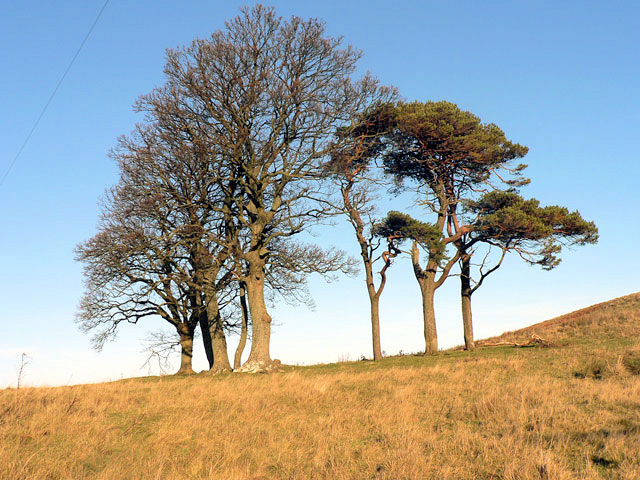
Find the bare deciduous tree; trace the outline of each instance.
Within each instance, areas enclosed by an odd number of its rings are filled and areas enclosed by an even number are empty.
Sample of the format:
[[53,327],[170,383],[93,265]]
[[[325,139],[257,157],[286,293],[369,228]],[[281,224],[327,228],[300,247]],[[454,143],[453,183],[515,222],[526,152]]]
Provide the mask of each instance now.
[[[159,316],[174,327],[179,337],[182,351],[179,373],[192,373],[193,335],[203,310],[199,308],[194,309],[194,298],[200,295],[195,286],[188,261],[188,246],[178,240],[175,230],[167,228],[169,215],[152,198],[142,204],[137,192],[130,195],[132,189],[122,186],[111,191],[105,202],[105,210],[99,229],[99,233],[76,249],[77,259],[85,263],[86,292],[80,304],[78,320],[84,331],[98,330],[93,339],[95,348],[101,349],[106,341],[114,337],[121,322],[136,323],[143,318]],[[150,222],[150,217],[163,217],[163,223]]]
[[274,242],[297,235],[326,214],[322,200],[326,193],[322,187],[322,161],[333,149],[332,134],[341,125],[348,122],[354,113],[361,110],[370,91],[377,88],[377,83],[368,76],[356,83],[351,80],[360,53],[350,47],[341,48],[341,40],[325,36],[323,23],[314,19],[304,21],[296,16],[287,21],[277,17],[273,9],[257,6],[244,9],[240,15],[227,23],[225,29],[182,49],[169,51],[165,71],[168,81],[148,98],[173,96],[178,99],[174,109],[184,121],[191,120],[189,128],[204,132],[209,145],[214,145],[218,156],[228,168],[229,175],[219,180],[226,190],[232,185],[237,188],[237,194],[226,197],[234,202],[228,206],[246,237],[234,247],[234,255],[246,268],[239,274],[246,291],[252,326],[251,352],[243,369],[247,371],[268,370],[272,365],[270,351],[271,319],[265,301],[266,276]]
[[16,390],[20,389],[22,382],[24,378],[27,366],[31,363],[31,358],[29,354],[25,352],[22,352],[20,358],[20,362],[17,368],[17,377]]

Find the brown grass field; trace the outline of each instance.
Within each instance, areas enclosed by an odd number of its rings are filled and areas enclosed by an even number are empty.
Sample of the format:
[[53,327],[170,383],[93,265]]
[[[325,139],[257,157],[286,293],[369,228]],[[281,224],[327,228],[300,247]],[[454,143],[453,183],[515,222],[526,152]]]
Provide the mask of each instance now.
[[505,334],[494,341],[526,340],[534,333],[553,342],[550,348],[484,347],[473,352],[447,351],[431,357],[415,356],[392,357],[376,364],[366,361],[304,367],[287,367],[283,373],[256,375],[242,374],[153,377],[71,387],[7,389],[0,391],[0,479],[325,479],[640,479],[640,293],[607,302],[518,331]]

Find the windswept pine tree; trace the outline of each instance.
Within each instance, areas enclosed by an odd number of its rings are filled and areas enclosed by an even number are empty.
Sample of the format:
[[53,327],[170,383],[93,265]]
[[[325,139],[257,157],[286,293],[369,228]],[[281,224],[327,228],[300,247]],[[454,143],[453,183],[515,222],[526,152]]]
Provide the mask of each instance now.
[[[509,141],[503,132],[495,125],[482,123],[478,117],[447,101],[431,102],[416,102],[400,104],[396,110],[390,148],[385,156],[384,167],[406,189],[413,191],[416,196],[416,204],[435,217],[434,225],[443,236],[438,243],[430,244],[412,238],[411,256],[414,272],[422,293],[423,316],[426,353],[436,353],[438,346],[434,307],[434,293],[444,282],[461,255],[454,245],[472,226],[460,223],[459,213],[460,203],[483,188],[491,188],[492,182],[502,182],[512,186],[524,184],[526,180],[519,178],[525,165],[510,165],[513,160],[523,157],[528,151],[527,147]],[[422,266],[420,256],[421,248],[426,254],[426,264]],[[446,259],[442,253],[449,247],[455,249]]]
[[[547,271],[555,268],[561,261],[559,255],[563,246],[571,246],[593,244],[598,241],[598,230],[594,223],[583,219],[578,211],[570,212],[566,207],[552,206],[541,207],[536,199],[526,200],[514,191],[492,191],[475,200],[469,200],[463,204],[463,208],[472,220],[470,231],[464,233],[456,243],[459,254],[461,270],[461,298],[465,348],[471,350],[474,346],[471,299],[473,294],[483,283],[486,278],[500,267],[507,253],[514,252],[530,265],[538,265]],[[478,247],[482,245],[497,248],[500,253],[498,258],[493,265],[487,265],[488,254],[479,265],[476,280],[472,274],[472,259]]]

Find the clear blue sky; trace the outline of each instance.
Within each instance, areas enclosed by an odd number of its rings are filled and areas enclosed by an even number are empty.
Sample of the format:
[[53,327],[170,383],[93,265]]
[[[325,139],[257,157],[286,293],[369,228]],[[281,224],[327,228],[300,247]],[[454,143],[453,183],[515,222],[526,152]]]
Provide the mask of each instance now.
[[[412,1],[341,1],[313,2],[283,1],[273,3],[282,16],[320,17],[326,21],[328,32],[363,50],[362,71],[370,70],[385,83],[396,85],[406,99],[451,101],[504,129],[510,139],[531,147],[526,160],[533,183],[523,192],[548,204],[563,204],[596,222],[602,235],[598,245],[564,252],[564,262],[553,272],[542,272],[512,258],[474,297],[474,315],[478,337],[515,328],[603,300],[640,290],[639,222],[640,80],[640,4],[634,1],[458,2]],[[146,373],[138,368],[144,360],[140,338],[163,323],[150,321],[122,331],[118,340],[99,354],[91,350],[88,337],[78,331],[72,321],[82,290],[81,268],[73,259],[73,246],[94,234],[102,191],[117,181],[117,170],[106,154],[119,135],[128,133],[139,119],[130,108],[135,99],[163,81],[164,48],[183,45],[222,27],[246,1],[111,1],[23,153],[0,190],[0,387],[13,384],[20,351],[29,352],[33,359],[25,381],[32,384],[60,384],[102,380]],[[0,176],[4,173],[102,5],[102,0],[6,2],[0,21],[0,38],[3,49],[0,82]],[[314,280],[316,311],[277,305],[273,311],[277,324],[272,337],[272,355],[292,364],[335,360],[341,355],[356,358],[371,351],[367,297],[360,277],[328,285]],[[405,260],[400,260],[390,273],[389,285],[382,298],[382,345],[388,353],[423,349],[418,288]],[[441,347],[462,343],[456,278],[438,294],[437,311]],[[356,251],[348,228],[339,225],[331,235],[319,235],[316,240]],[[202,355],[198,354],[195,367],[204,367]]]

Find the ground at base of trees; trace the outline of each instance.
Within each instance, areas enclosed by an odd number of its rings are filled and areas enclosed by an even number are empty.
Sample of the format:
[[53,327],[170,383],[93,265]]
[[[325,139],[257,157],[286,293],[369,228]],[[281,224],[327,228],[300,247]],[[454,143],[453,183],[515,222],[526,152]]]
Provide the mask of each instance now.
[[53,388],[28,388],[0,390],[0,478],[149,479],[420,479],[636,479],[640,477],[640,376],[634,366],[640,357],[640,293],[621,298],[500,337],[501,341],[521,342],[536,334],[554,343],[550,348],[515,348],[507,346],[479,348],[472,352],[450,350],[436,355],[391,357],[378,362],[362,361],[304,367],[284,367],[284,372],[264,375],[235,374],[151,377],[103,384]]

